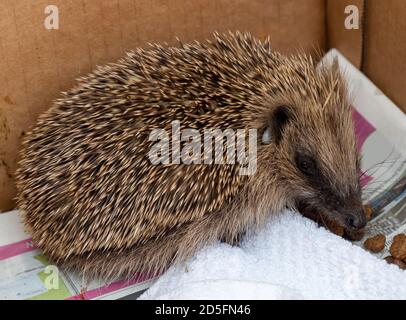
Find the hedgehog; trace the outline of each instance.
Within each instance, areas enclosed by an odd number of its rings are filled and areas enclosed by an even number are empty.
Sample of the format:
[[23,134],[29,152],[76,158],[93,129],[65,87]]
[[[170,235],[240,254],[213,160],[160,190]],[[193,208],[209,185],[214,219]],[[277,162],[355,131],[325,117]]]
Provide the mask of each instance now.
[[[271,49],[269,39],[262,41],[247,33],[231,33],[215,34],[211,40],[174,46],[151,44],[146,48],[137,48],[118,61],[98,68],[90,74],[79,79],[75,87],[61,95],[47,111],[39,116],[37,123],[24,139],[18,169],[16,173],[17,203],[23,215],[23,220],[35,243],[53,263],[91,278],[113,279],[145,274],[158,275],[172,265],[186,260],[202,247],[219,240],[237,244],[244,234],[260,228],[269,216],[290,208],[306,215],[316,215],[351,230],[361,230],[366,222],[362,206],[359,178],[360,158],[357,150],[348,91],[337,61],[320,65],[312,56],[300,52],[287,57]],[[200,131],[207,128],[255,130],[258,134],[256,141],[256,169],[252,174],[240,175],[241,163],[210,164],[202,163],[152,163],[148,155],[155,142],[149,139],[151,131],[158,128],[170,131],[174,121],[179,121],[181,129],[192,128]]]

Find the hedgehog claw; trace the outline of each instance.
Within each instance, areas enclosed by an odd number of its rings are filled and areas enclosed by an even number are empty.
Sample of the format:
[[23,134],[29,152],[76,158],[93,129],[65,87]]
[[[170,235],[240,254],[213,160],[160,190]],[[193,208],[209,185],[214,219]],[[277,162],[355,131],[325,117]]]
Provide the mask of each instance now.
[[233,237],[231,237],[228,235],[224,235],[220,240],[221,243],[226,243],[233,247],[239,247],[246,233],[245,231],[239,233]]

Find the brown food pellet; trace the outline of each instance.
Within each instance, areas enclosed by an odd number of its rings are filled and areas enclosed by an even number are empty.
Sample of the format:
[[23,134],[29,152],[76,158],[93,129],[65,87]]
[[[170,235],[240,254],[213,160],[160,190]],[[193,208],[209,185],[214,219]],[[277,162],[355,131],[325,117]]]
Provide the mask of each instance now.
[[393,238],[393,242],[390,248],[390,252],[392,256],[400,260],[405,260],[406,258],[406,235],[404,234],[398,234]]
[[373,214],[372,208],[368,205],[363,205],[363,209],[366,217],[368,222],[369,221],[370,221],[372,217],[372,212]]
[[376,235],[367,239],[364,243],[364,247],[368,250],[374,253],[376,253],[380,252],[384,249],[386,238],[383,234],[380,234]]
[[400,269],[405,270],[406,270],[406,263],[392,256],[388,256],[384,258],[385,261],[390,264],[394,264],[398,266]]
[[326,227],[333,233],[337,235],[342,237],[343,236],[345,231],[343,227],[333,222],[329,221],[326,223]]

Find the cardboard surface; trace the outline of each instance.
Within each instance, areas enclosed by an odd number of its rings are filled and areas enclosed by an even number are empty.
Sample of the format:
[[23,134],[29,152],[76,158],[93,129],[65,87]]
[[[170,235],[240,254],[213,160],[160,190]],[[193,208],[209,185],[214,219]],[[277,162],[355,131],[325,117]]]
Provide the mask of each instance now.
[[365,37],[363,64],[363,70],[368,77],[391,99],[406,113],[406,1],[400,0],[372,1],[367,1],[366,14]]
[[220,32],[230,30],[249,31],[261,38],[269,35],[273,46],[284,53],[288,53],[299,48],[309,51],[316,47],[325,49],[325,0],[112,0],[56,0],[51,2],[59,8],[59,30],[47,30],[43,24],[47,14],[43,11],[51,3],[47,0],[0,0],[0,210],[13,209],[15,192],[13,180],[21,138],[34,123],[39,114],[48,108],[61,91],[69,89],[74,83],[74,79],[89,72],[96,66],[118,59],[127,51],[137,46],[145,46],[148,41],[176,43],[175,36],[184,42],[208,38],[216,30]]

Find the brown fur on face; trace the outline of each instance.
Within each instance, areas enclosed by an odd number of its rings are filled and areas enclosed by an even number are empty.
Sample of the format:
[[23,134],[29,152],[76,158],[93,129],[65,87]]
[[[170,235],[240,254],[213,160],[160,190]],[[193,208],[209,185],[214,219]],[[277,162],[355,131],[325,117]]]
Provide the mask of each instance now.
[[[184,45],[179,48],[167,48],[155,45],[148,50],[138,49],[117,63],[102,67],[80,81],[76,87],[62,95],[48,111],[40,117],[36,126],[26,137],[17,174],[18,203],[24,214],[25,224],[31,232],[35,243],[55,262],[88,275],[109,277],[130,276],[137,272],[159,273],[175,261],[184,260],[202,246],[220,238],[232,240],[240,233],[261,225],[269,214],[300,204],[305,208],[330,217],[345,224],[350,211],[349,203],[356,207],[360,201],[354,133],[345,88],[337,67],[324,67],[317,70],[311,58],[301,55],[288,58],[270,50],[268,42],[262,43],[248,34],[216,35],[214,41]],[[262,131],[269,127],[274,141],[258,147],[258,169],[253,176],[239,176],[239,165],[152,165],[147,156],[152,144],[147,138],[153,128],[170,129],[173,120],[179,120],[183,128],[257,129]],[[295,159],[303,155],[314,160],[318,174],[311,177],[300,171]]]

